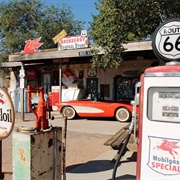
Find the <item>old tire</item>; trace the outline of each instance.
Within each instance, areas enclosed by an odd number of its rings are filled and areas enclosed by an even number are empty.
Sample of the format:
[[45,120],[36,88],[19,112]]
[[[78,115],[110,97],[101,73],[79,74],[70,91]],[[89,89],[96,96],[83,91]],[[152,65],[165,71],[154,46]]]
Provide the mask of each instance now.
[[67,106],[69,107],[65,107],[62,109],[62,113],[63,117],[67,117],[67,119],[73,119],[74,118],[76,114],[75,110],[71,107]]
[[115,113],[115,119],[121,122],[126,122],[130,121],[131,117],[131,112],[129,111],[130,110],[125,107],[121,107],[117,109]]

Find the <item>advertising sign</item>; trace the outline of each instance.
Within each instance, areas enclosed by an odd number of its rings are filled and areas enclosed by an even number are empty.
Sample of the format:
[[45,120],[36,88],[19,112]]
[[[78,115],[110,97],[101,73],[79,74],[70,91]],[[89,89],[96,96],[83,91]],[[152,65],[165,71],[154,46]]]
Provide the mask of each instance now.
[[168,21],[167,21],[159,26],[154,33],[152,44],[153,50],[156,56],[160,59],[164,61],[180,60],[180,19],[172,19]]
[[14,126],[15,116],[14,108],[11,98],[8,93],[7,91],[0,87],[0,140],[5,138],[9,136],[10,135],[12,131]]
[[66,68],[63,73],[62,76],[62,81],[65,86],[71,86],[75,84],[77,80],[77,78],[70,68]]
[[54,44],[58,43],[58,40],[59,42],[62,38],[66,37],[67,33],[64,29],[60,32],[60,33],[56,35],[53,39]]
[[35,39],[34,39],[35,40],[30,40],[30,39],[25,41],[26,45],[25,44],[24,50],[21,51],[20,54],[25,54],[38,53],[41,51],[37,49],[43,45],[44,44],[39,42],[41,39],[41,37]]
[[88,37],[76,36],[68,36],[70,37],[66,37],[60,40],[58,44],[58,50],[67,50],[74,49],[87,48],[88,46]]
[[165,176],[170,176],[177,175],[179,174],[180,166],[179,167],[180,162],[179,157],[178,159],[180,152],[180,140],[178,139],[170,139],[166,138],[149,136],[149,144],[150,150],[149,148],[150,154],[149,152],[148,166],[154,171],[159,174],[161,174]]

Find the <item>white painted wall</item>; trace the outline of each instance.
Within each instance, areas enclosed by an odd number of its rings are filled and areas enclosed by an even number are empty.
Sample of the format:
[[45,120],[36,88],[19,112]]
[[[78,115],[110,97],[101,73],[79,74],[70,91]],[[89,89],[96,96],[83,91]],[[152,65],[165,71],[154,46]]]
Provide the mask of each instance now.
[[[109,100],[113,99],[114,95],[113,93],[114,83],[114,77],[118,75],[122,75],[122,72],[124,69],[139,70],[143,72],[146,68],[150,67],[153,61],[151,60],[134,60],[130,61],[122,61],[120,66],[117,68],[109,69],[104,72],[103,70],[99,69],[97,69],[97,73],[98,83],[99,84],[98,88],[98,92],[100,92],[100,84],[109,84],[110,86],[110,97],[105,99]],[[92,63],[88,63],[86,64],[75,64],[69,65],[70,69],[74,72],[77,77],[78,77],[79,73],[79,70],[84,70],[84,75],[83,80],[84,88],[86,88],[86,78],[88,78],[87,71],[89,66],[90,68],[91,64]],[[64,66],[61,68],[65,69],[66,67]]]

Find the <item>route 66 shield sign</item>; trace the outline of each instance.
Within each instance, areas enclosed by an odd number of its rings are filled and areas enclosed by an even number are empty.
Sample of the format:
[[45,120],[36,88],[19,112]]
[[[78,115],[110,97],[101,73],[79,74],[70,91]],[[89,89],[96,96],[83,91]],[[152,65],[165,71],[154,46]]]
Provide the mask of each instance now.
[[152,43],[153,50],[156,56],[160,59],[164,61],[176,61],[180,60],[180,19],[172,19],[167,21],[162,24],[155,30],[153,38]]

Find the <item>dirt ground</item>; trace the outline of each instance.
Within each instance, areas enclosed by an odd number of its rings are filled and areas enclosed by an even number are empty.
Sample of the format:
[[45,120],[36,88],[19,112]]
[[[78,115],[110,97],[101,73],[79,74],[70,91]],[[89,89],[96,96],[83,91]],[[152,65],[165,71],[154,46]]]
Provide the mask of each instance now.
[[71,170],[75,166],[85,163],[95,158],[101,154],[105,152],[111,148],[109,146],[105,146],[103,145],[105,141],[111,137],[112,136],[97,134],[80,133],[76,132],[68,132],[67,139],[67,151],[66,158],[67,164],[66,162],[67,171]]
[[[110,149],[111,149],[111,147],[103,145],[105,141],[109,139],[111,137],[110,135],[83,133],[71,131],[67,131],[66,148],[66,170],[67,172],[78,166],[91,160]],[[12,178],[12,138],[10,135],[8,138],[3,140],[2,142],[3,148],[2,147],[3,153],[3,163],[2,172],[4,172],[5,178],[3,179],[7,180],[11,180]]]

